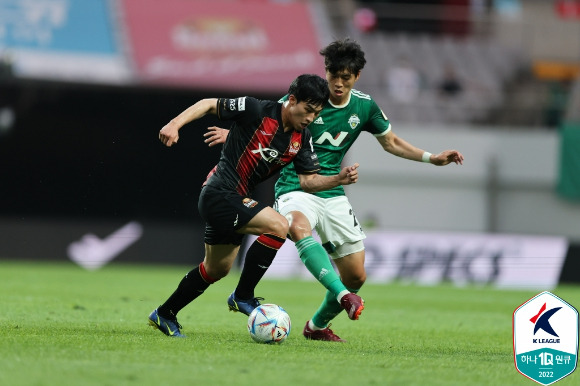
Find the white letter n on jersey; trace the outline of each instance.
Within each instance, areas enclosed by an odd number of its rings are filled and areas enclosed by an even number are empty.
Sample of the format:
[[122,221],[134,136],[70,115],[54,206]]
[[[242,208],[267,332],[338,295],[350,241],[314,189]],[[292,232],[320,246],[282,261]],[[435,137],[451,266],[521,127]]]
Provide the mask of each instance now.
[[338,147],[344,140],[347,136],[349,132],[340,132],[337,136],[333,138],[331,134],[327,132],[324,132],[318,139],[315,143],[320,144],[327,140],[334,146]]

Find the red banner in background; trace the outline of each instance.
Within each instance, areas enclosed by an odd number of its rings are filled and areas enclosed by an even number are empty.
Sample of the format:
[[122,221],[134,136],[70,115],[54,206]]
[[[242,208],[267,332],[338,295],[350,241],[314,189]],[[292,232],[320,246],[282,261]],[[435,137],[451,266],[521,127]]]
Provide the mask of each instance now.
[[556,12],[560,18],[567,19],[580,19],[580,0],[556,0],[555,5]]
[[281,95],[286,92],[291,81],[301,73],[324,74],[323,58],[318,54],[319,48],[318,38],[307,4],[300,2],[280,3],[264,2],[202,1],[178,0],[122,0],[124,17],[136,72],[142,82],[180,86],[199,89],[205,89],[276,92]]

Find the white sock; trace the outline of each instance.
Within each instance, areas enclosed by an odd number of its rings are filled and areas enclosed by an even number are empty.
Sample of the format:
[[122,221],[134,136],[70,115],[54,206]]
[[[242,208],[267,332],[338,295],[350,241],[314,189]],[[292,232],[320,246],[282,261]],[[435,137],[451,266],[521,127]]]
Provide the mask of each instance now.
[[346,295],[350,294],[351,292],[347,290],[344,290],[340,292],[337,297],[337,300],[340,304],[341,299]]
[[312,321],[313,320],[309,320],[308,323],[308,328],[312,330],[320,330],[324,329],[323,327],[319,327],[315,325]]

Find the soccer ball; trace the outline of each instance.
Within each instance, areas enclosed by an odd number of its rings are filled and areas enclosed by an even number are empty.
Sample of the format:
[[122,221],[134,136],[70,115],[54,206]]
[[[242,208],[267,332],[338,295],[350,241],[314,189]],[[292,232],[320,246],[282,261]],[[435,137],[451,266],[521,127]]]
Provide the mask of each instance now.
[[291,328],[291,322],[290,317],[286,311],[281,307],[275,304],[262,304],[253,310],[249,315],[247,327],[250,334],[253,340],[259,343],[281,343],[289,336]]

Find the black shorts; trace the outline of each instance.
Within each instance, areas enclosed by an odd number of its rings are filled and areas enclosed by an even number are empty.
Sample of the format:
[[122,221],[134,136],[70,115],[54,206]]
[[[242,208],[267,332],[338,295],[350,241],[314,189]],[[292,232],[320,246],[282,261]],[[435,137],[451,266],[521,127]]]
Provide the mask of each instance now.
[[235,232],[248,223],[263,209],[269,205],[256,201],[249,197],[244,197],[233,191],[214,188],[210,186],[203,187],[199,197],[198,206],[199,213],[206,223],[205,234],[205,243],[211,245],[223,245],[228,244],[241,245],[244,234]]

